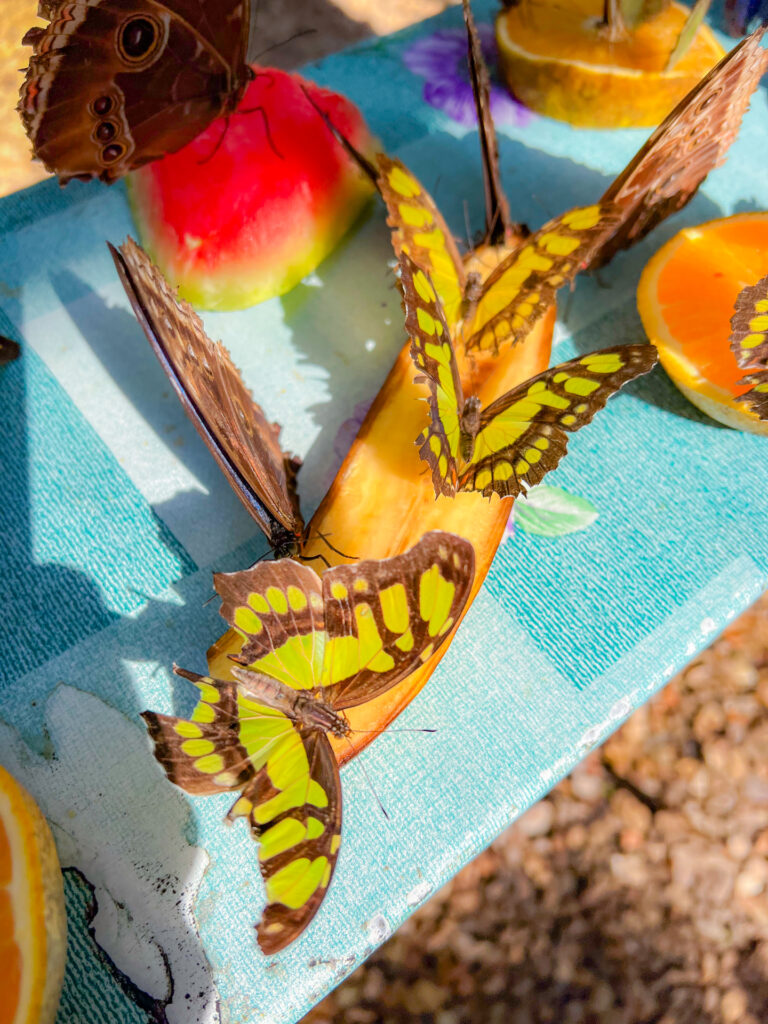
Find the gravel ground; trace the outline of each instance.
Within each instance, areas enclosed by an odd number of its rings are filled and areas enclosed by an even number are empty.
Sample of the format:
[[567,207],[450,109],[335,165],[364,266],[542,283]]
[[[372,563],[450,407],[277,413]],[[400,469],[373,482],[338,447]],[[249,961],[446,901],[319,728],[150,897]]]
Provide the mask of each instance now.
[[768,594],[544,800],[534,807],[416,914],[384,947],[304,1019],[306,1024],[368,1024],[407,1021],[441,1024],[754,1024],[768,1023]]

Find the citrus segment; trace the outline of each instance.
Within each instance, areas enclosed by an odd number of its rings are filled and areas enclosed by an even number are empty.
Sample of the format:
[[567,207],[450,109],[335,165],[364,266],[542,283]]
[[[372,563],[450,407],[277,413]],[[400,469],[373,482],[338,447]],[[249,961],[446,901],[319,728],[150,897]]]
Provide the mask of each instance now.
[[690,10],[674,2],[621,38],[612,40],[598,28],[603,9],[603,0],[575,0],[567,5],[541,0],[525,0],[498,15],[496,29],[501,72],[513,94],[533,110],[578,126],[606,128],[657,125],[725,54],[707,25],[701,26],[688,50],[668,72],[664,70]]
[[55,1018],[64,969],[66,950],[66,925],[62,878],[53,838],[42,814],[30,795],[0,766],[0,1024],[51,1024]]
[[680,390],[707,415],[738,429],[768,434],[768,425],[737,400],[750,388],[739,383],[745,375],[729,345],[730,323],[737,297],[744,287],[753,284],[768,272],[768,213],[744,213],[683,230],[663,246],[646,265],[638,285],[638,307],[646,332],[658,349],[661,363]]

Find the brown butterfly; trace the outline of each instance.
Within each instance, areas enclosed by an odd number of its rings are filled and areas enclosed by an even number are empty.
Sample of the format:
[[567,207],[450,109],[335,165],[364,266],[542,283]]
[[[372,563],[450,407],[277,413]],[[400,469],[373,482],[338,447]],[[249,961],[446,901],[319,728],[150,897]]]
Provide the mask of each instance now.
[[278,559],[300,552],[305,531],[295,487],[300,460],[283,452],[279,444],[279,425],[269,423],[260,407],[254,402],[226,348],[208,337],[197,314],[187,302],[180,299],[140,246],[129,238],[119,250],[110,245],[116,267],[136,316],[185,409],[237,495],[266,536]]
[[603,244],[590,265],[594,268],[605,264],[620,250],[636,243],[665,218],[681,209],[690,201],[709,172],[724,162],[726,155],[738,132],[752,94],[768,67],[768,52],[761,47],[765,27],[756,30],[730,51],[671,112],[603,195],[601,202],[616,204],[622,211],[621,221],[614,232]]
[[51,22],[44,28],[31,28],[22,40],[34,49],[20,93],[19,111],[35,155],[64,184],[74,178],[111,183],[129,171],[186,145],[218,117],[235,111],[254,72],[246,63],[250,16],[250,0],[88,0],[40,0],[39,14]]

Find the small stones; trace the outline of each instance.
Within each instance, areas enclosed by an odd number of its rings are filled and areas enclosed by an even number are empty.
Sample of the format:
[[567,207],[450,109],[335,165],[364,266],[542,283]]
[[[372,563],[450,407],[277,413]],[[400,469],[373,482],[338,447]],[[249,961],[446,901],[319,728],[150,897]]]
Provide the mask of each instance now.
[[430,898],[382,949],[307,1017],[306,1024],[396,1024],[417,1020],[439,1024],[719,1024],[768,1024],[768,601],[766,597],[584,762],[443,889]]
[[528,810],[516,823],[514,827],[521,833],[530,838],[547,834],[551,829],[554,817],[552,803],[545,799],[540,801]]

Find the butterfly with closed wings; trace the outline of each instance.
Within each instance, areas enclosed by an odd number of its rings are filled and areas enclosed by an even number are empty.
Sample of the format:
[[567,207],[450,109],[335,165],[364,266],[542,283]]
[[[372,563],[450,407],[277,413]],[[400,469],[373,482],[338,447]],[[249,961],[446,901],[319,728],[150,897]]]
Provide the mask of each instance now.
[[279,444],[279,426],[269,423],[245,385],[225,346],[208,338],[201,321],[190,305],[177,295],[140,246],[129,238],[119,250],[109,245],[117,270],[137,319],[192,422],[240,500],[266,536],[277,558],[300,553],[305,531],[296,491],[296,476],[301,461],[283,452]]
[[222,600],[221,614],[243,640],[233,683],[175,669],[199,688],[199,702],[188,720],[151,712],[143,713],[159,761],[174,784],[195,795],[240,791],[227,818],[245,817],[259,846],[259,862],[266,889],[266,907],[257,929],[259,945],[267,955],[280,951],[303,932],[323,902],[335,867],[341,842],[342,800],[338,766],[328,735],[341,741],[352,732],[343,712],[383,694],[425,662],[447,641],[463,611],[474,580],[474,549],[468,541],[447,532],[430,532],[407,552],[392,558],[329,568],[320,578],[310,567],[288,560],[258,565],[243,572],[215,575],[213,584]]
[[34,47],[20,95],[19,112],[37,158],[65,184],[68,180],[97,178],[109,183],[148,162],[180,149],[220,116],[234,112],[255,73],[246,62],[250,21],[250,0],[52,0],[40,0],[39,12],[50,24],[28,30],[23,42]]

